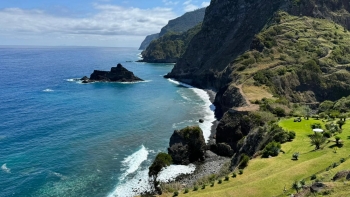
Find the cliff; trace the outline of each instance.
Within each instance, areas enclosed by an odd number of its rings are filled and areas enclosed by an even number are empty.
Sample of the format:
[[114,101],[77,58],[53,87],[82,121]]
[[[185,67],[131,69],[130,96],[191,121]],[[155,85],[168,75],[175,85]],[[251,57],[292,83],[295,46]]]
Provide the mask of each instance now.
[[181,16],[175,19],[169,21],[168,24],[161,29],[160,33],[147,36],[140,46],[139,50],[145,50],[153,40],[155,40],[170,32],[177,33],[183,33],[187,31],[195,26],[199,23],[202,22],[205,14],[205,8],[201,8],[194,11],[188,12]]
[[145,40],[142,42],[139,48],[139,50],[145,50],[153,40],[155,40],[159,38],[159,33],[155,33],[157,34],[154,34],[146,36]]
[[249,50],[255,35],[263,29],[278,10],[284,10],[293,15],[300,16],[298,15],[309,16],[319,18],[326,18],[350,28],[349,2],[345,0],[334,1],[312,0],[297,1],[291,0],[262,0],[252,1],[242,0],[234,1],[224,0],[222,1],[212,1],[206,12],[201,31],[192,39],[185,53],[179,60],[169,76],[192,84],[200,87],[211,88],[218,90],[231,81],[233,77],[227,78],[232,73],[233,61],[240,55],[247,50]]
[[185,51],[189,43],[195,34],[199,32],[201,27],[201,23],[183,33],[178,33],[170,32],[164,35],[158,39],[151,42],[147,49],[142,52],[143,60],[141,60],[145,62],[156,63],[175,63],[182,55]]

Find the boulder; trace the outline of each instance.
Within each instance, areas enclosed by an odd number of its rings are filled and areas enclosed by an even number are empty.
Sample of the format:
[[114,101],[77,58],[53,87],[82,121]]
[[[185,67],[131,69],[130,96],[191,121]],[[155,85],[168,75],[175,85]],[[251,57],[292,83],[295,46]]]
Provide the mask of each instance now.
[[348,180],[350,179],[350,171],[348,170],[344,170],[346,171],[341,171],[336,174],[333,178],[333,181],[336,181],[343,178],[347,178],[345,179]]
[[90,79],[86,76],[83,77],[79,80],[86,81]]
[[224,143],[217,143],[219,144],[215,144],[211,145],[210,150],[221,156],[232,157],[234,152],[230,146],[228,144]]
[[199,119],[199,122],[202,123],[205,121],[203,119]]
[[310,188],[310,191],[314,193],[315,193],[319,192],[327,187],[324,183],[318,182],[314,183]]
[[119,63],[116,67],[112,67],[110,71],[106,71],[94,70],[94,71],[90,76],[90,78],[84,77],[81,80],[88,82],[94,82],[98,81],[105,82],[132,82],[143,81],[143,80],[133,74],[134,73],[130,71],[125,68],[120,64]]
[[197,126],[192,126],[179,130],[175,130],[173,134],[170,139],[168,151],[169,155],[171,155],[174,164],[186,165],[193,162],[199,161],[203,161],[205,157],[206,148],[206,144],[204,139],[202,130]]

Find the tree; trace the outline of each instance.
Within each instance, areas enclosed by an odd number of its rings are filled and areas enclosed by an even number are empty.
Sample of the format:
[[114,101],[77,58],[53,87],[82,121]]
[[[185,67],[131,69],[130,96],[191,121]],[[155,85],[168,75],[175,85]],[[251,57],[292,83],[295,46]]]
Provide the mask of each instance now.
[[315,135],[310,136],[311,142],[310,141],[311,145],[315,145],[316,146],[315,148],[316,150],[320,149],[320,146],[326,142],[326,139],[322,134],[318,133],[313,134]]
[[342,127],[345,123],[346,122],[342,120],[338,120],[340,121],[337,121],[337,125],[338,124],[340,129],[342,129]]
[[295,181],[292,186],[292,188],[296,190],[297,194],[301,188],[301,184],[297,181]]
[[340,144],[340,139],[342,139],[338,136],[335,136],[336,144],[338,147]]

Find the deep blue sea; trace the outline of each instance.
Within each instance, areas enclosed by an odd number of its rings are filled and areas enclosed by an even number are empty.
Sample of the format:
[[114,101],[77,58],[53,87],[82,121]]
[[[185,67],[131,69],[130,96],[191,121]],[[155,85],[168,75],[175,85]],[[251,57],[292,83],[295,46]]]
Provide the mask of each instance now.
[[[120,196],[133,196],[148,188],[147,178],[148,168],[157,153],[161,151],[166,152],[170,137],[175,129],[179,129],[189,125],[197,125],[199,118],[204,118],[206,123],[201,125],[206,137],[208,137],[213,116],[206,92],[161,77],[172,70],[173,64],[159,64],[135,63],[141,51],[133,48],[62,47],[0,47],[0,197],[47,197]],[[146,81],[139,83],[99,83],[83,84],[73,79],[89,76],[95,69],[108,70],[119,63]]]

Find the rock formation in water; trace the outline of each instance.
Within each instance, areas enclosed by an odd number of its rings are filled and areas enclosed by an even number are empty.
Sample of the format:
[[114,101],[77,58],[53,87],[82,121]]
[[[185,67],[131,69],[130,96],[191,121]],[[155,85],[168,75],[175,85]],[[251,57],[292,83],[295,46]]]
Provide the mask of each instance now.
[[143,81],[143,80],[133,74],[134,73],[130,71],[125,68],[120,64],[119,63],[116,67],[112,67],[110,71],[106,71],[94,70],[94,71],[90,76],[90,78],[89,78],[85,76],[81,79],[84,82],[82,83],[97,82],[132,82]]
[[173,134],[170,139],[168,151],[168,154],[171,155],[174,164],[179,164],[186,165],[193,162],[199,161],[203,161],[206,150],[206,144],[204,139],[202,130],[197,126],[193,126],[191,127],[187,127],[183,129],[179,130],[175,130]]

